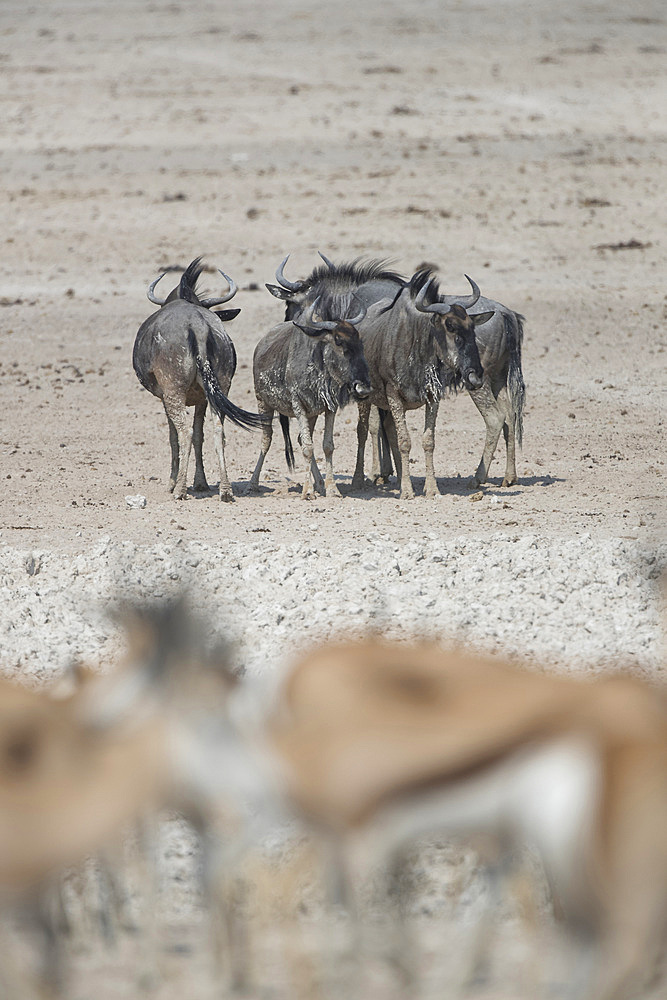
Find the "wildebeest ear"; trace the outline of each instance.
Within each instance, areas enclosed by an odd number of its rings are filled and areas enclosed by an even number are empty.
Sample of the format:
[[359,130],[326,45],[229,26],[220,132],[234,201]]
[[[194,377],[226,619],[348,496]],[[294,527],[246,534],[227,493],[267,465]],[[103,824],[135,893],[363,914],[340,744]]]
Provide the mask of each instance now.
[[290,300],[293,294],[290,290],[283,288],[279,286],[266,283],[265,286],[269,291],[273,295],[277,298],[284,300]]
[[495,315],[494,311],[488,311],[490,312],[479,313],[481,314],[470,315],[470,319],[472,320],[475,327],[482,325],[487,322]]
[[241,309],[239,308],[234,308],[232,309],[214,311],[216,316],[223,322],[228,322],[234,319],[240,313]]

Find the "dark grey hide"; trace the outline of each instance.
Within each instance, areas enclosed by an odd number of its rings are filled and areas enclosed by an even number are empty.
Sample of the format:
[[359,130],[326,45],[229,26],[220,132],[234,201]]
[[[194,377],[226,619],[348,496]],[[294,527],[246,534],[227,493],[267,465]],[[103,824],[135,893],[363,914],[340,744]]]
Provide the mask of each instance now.
[[482,387],[475,391],[470,391],[470,396],[483,417],[486,427],[486,438],[483,453],[474,477],[477,484],[486,483],[490,466],[502,429],[506,447],[506,466],[502,486],[511,486],[517,482],[516,463],[516,445],[522,445],[525,387],[522,370],[522,349],[524,317],[498,302],[481,296],[470,313],[472,319],[478,311],[494,311],[490,321],[474,328],[484,375]]
[[[199,257],[189,265],[179,284],[164,301],[153,296],[156,281],[149,287],[149,298],[162,306],[142,324],[136,336],[133,352],[133,367],[141,385],[162,400],[168,420],[172,460],[169,486],[176,499],[185,499],[187,468],[191,447],[194,443],[196,466],[194,480],[194,491],[205,491],[209,489],[204,470],[202,455],[204,419],[208,403],[220,420],[216,422],[215,445],[220,465],[220,499],[228,502],[234,499],[226,468],[224,448],[225,440],[223,425],[225,416],[244,429],[261,426],[262,417],[238,408],[227,397],[236,366],[236,350],[219,317],[232,320],[240,310],[226,310],[219,314],[210,311],[212,306],[229,300],[237,289],[229,278],[230,292],[221,298],[200,300],[195,290],[196,281],[203,269]],[[194,418],[191,430],[186,409],[194,405]]]
[[[254,381],[259,412],[271,418],[274,412],[279,412],[285,443],[285,453],[288,467],[293,469],[293,452],[289,435],[289,418],[294,416],[298,420],[300,442],[306,465],[302,497],[311,498],[317,489],[326,496],[341,495],[334,480],[333,463],[334,440],[333,433],[336,410],[350,401],[365,399],[370,391],[370,381],[361,341],[354,323],[364,312],[355,317],[354,321],[336,320],[315,323],[312,319],[314,309],[312,305],[302,314],[300,323],[284,322],[275,327],[261,339],[255,350],[253,363]],[[323,412],[325,417],[323,447],[326,463],[326,479],[323,480],[314,457],[312,437],[317,418]],[[251,479],[251,489],[258,490],[261,470],[272,439],[272,426],[269,422],[264,426],[259,458]]]
[[[322,315],[348,307],[352,294],[369,308],[359,327],[370,374],[372,389],[370,397],[359,405],[358,448],[353,486],[360,488],[364,485],[363,467],[371,404],[392,414],[386,424],[401,484],[401,498],[412,498],[414,494],[409,475],[401,476],[402,469],[408,470],[410,443],[405,414],[408,409],[426,407],[423,442],[426,468],[426,495],[436,495],[438,491],[433,466],[435,427],[440,398],[444,391],[463,382],[471,391],[482,387],[483,373],[476,342],[475,325],[488,320],[491,314],[479,315],[473,323],[464,308],[479,296],[479,290],[472,296],[448,297],[447,307],[434,312],[425,312],[440,298],[430,270],[419,271],[409,282],[394,272],[387,272],[382,261],[336,265],[325,259],[326,268],[319,267],[303,282],[286,282],[294,288],[284,288],[282,295],[288,302],[288,308],[302,307],[314,294],[320,298]],[[275,277],[284,284],[284,260]],[[425,288],[422,300],[417,302],[419,292]],[[374,436],[374,467],[377,462]]]

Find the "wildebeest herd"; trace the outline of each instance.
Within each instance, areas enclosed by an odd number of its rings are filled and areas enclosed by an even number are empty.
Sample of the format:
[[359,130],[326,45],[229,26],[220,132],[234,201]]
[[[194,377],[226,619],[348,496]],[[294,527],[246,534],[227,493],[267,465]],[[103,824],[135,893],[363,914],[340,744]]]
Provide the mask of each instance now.
[[[409,470],[410,442],[405,411],[425,407],[423,443],[426,471],[425,496],[438,495],[433,459],[439,401],[446,392],[465,386],[487,425],[484,451],[474,476],[477,484],[484,483],[502,430],[506,447],[505,487],[517,482],[515,450],[521,444],[525,390],[521,364],[523,316],[484,296],[470,277],[471,295],[442,294],[431,266],[422,266],[409,280],[377,260],[335,264],[321,254],[323,262],[304,279],[293,281],[285,276],[286,257],[275,272],[278,283],[265,286],[286,304],[284,321],[268,332],[254,350],[253,372],[258,414],[236,407],[227,397],[236,366],[236,352],[222,321],[231,321],[240,310],[212,311],[235,295],[236,287],[228,276],[229,292],[221,298],[199,298],[195,287],[204,267],[199,257],[190,263],[177,286],[163,301],[154,296],[159,277],[149,286],[149,299],[161,307],[140,326],[134,346],[133,365],[141,384],[163,401],[169,426],[172,459],[170,487],[177,499],[185,498],[188,457],[193,443],[195,451],[194,491],[208,490],[202,459],[203,421],[208,404],[221,420],[215,439],[220,465],[220,499],[234,500],[225,465],[223,421],[226,417],[243,428],[263,428],[260,454],[250,481],[250,490],[258,490],[261,468],[271,443],[273,414],[279,413],[288,468],[295,467],[288,419],[296,417],[305,467],[303,498],[338,492],[333,469],[335,412],[351,400],[358,403],[357,458],[351,487],[364,488],[364,452],[370,426],[373,451],[372,479],[386,481],[395,467],[403,500],[414,496]],[[325,479],[314,458],[313,432],[319,414],[324,414]],[[192,432],[185,414],[187,406],[195,406]]]
[[[370,873],[379,871],[392,892],[384,905],[392,967],[400,971],[405,995],[416,995],[421,977],[419,947],[400,917],[396,890],[416,837],[433,832],[483,845],[482,855],[496,877],[526,863],[525,844],[537,851],[557,918],[533,908],[534,933],[567,941],[573,956],[556,970],[569,984],[566,996],[592,1000],[632,1000],[650,976],[667,932],[667,706],[664,692],[625,674],[589,681],[556,676],[425,642],[391,643],[375,638],[320,645],[288,668],[276,700],[260,717],[238,711],[248,684],[230,673],[224,649],[205,647],[206,623],[192,619],[181,601],[159,606],[126,608],[127,655],[111,672],[82,674],[68,694],[28,691],[4,680],[0,702],[0,919],[10,924],[19,907],[43,945],[32,985],[6,944],[0,974],[3,998],[70,996],[63,959],[69,934],[68,910],[60,889],[65,871],[96,852],[110,877],[128,822],[146,829],[162,809],[178,810],[199,832],[215,957],[221,961],[218,990],[248,989],[261,930],[240,893],[252,889],[252,861],[287,819],[323,853],[325,881],[348,913],[349,941],[335,995],[362,994],[363,973],[375,949],[361,891]],[[285,940],[285,954],[295,960],[290,995],[317,996],[331,989],[330,930],[325,926],[319,948],[319,992],[300,982],[299,941]],[[279,933],[298,936],[300,899],[294,882]],[[145,960],[157,942],[149,927],[159,917],[154,902],[144,914]],[[554,981],[543,971],[541,982],[551,997]],[[144,872],[146,896],[155,877]],[[545,963],[548,951],[542,942],[538,958]]]

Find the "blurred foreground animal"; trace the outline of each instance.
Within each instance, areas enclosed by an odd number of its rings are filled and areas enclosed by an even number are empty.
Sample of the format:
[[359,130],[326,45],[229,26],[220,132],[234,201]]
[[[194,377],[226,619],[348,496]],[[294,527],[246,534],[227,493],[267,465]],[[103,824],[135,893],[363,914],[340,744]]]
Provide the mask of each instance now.
[[[314,320],[314,314],[319,304],[316,300],[295,320],[279,324],[260,340],[254,352],[253,371],[258,408],[270,421],[275,410],[279,413],[284,438],[286,460],[290,471],[295,465],[289,430],[289,417],[296,417],[299,427],[299,439],[306,465],[302,496],[309,500],[316,489],[328,496],[339,495],[333,472],[334,426],[336,411],[350,400],[364,400],[370,392],[370,380],[361,340],[356,328],[365,315],[365,306],[346,319],[329,317],[325,320]],[[317,418],[323,412],[325,421],[323,445],[326,463],[326,479],[323,480],[315,460],[312,437]],[[272,425],[268,422],[264,427],[260,453],[250,484],[252,490],[258,489],[261,470],[272,439]]]
[[371,641],[318,648],[294,667],[287,678],[282,703],[270,726],[271,743],[284,766],[289,793],[305,815],[330,838],[338,854],[342,879],[350,901],[364,873],[378,863],[391,871],[406,846],[418,835],[435,832],[467,837],[481,833],[495,838],[500,855],[526,843],[538,849],[562,924],[578,957],[571,969],[571,996],[595,1000],[633,1000],[667,940],[667,706],[664,693],[627,676],[613,676],[589,682],[534,672],[426,644],[412,646]]
[[[154,289],[163,274],[150,285],[148,298],[161,307],[139,327],[133,350],[133,367],[141,385],[162,400],[168,421],[172,461],[169,486],[176,499],[185,499],[187,470],[191,447],[194,442],[196,468],[194,480],[194,491],[205,491],[209,489],[204,470],[202,454],[204,417],[209,404],[219,419],[214,440],[220,467],[220,499],[226,501],[234,499],[226,468],[224,424],[225,417],[244,429],[262,426],[263,418],[257,414],[243,410],[230,401],[227,396],[236,367],[237,359],[234,344],[221,323],[238,316],[239,308],[213,313],[212,308],[230,300],[237,290],[233,281],[221,272],[231,287],[227,295],[216,298],[200,298],[194,289],[204,267],[198,257],[186,269],[178,286],[163,300],[154,297]],[[193,427],[191,431],[185,409],[194,405]]]
[[[57,994],[61,982],[60,951],[54,931],[45,914],[45,893],[64,869],[119,843],[128,826],[167,808],[181,812],[200,832],[204,853],[205,888],[211,900],[223,904],[221,933],[227,941],[235,935],[234,914],[224,910],[224,895],[248,829],[248,808],[263,816],[265,777],[258,755],[228,716],[226,700],[235,683],[222,655],[206,655],[196,626],[178,603],[149,608],[128,608],[123,615],[130,643],[126,662],[116,670],[85,683],[79,694],[62,701],[3,682],[0,692],[0,900],[6,912],[14,912],[15,904],[30,905],[45,942],[41,992]],[[7,954],[0,963],[0,981],[5,987],[3,997],[25,996],[20,975],[11,973]]]

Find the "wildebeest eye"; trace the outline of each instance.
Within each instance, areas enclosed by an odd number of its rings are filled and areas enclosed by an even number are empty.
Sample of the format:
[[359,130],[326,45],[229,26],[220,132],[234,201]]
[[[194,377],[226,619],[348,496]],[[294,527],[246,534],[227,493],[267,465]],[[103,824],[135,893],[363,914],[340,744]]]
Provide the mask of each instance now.
[[451,318],[445,318],[445,325],[447,332],[454,332],[456,328],[455,324]]
[[343,338],[339,335],[335,333],[334,338],[335,344],[341,348],[344,344]]

